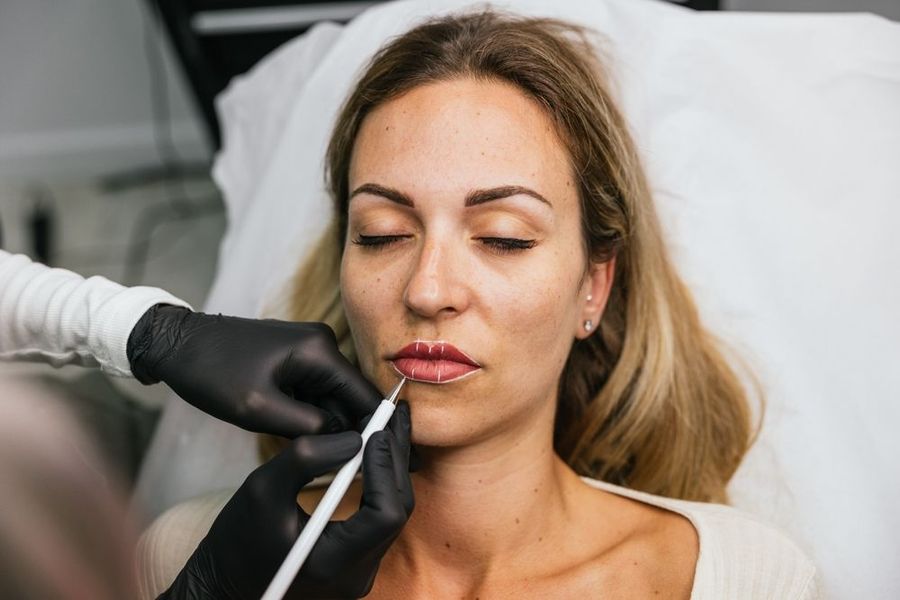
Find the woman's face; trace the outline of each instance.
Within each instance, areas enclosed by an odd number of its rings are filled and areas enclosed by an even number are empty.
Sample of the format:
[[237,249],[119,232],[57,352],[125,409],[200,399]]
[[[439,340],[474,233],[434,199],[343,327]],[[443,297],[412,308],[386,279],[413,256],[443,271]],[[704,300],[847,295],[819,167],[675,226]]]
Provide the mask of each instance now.
[[393,388],[401,372],[411,378],[400,396],[410,401],[415,443],[428,446],[464,446],[539,417],[551,429],[559,378],[574,339],[585,335],[586,306],[602,309],[612,270],[596,266],[588,271],[582,239],[579,202],[568,154],[550,119],[536,103],[510,84],[461,79],[422,86],[377,108],[365,118],[355,143],[349,175],[349,224],[341,268],[341,294],[363,372],[383,390]]

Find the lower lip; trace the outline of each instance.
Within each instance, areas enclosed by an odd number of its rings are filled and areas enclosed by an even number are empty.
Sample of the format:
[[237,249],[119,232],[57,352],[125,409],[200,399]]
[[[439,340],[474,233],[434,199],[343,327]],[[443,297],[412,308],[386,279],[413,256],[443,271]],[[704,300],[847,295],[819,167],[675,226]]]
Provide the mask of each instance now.
[[399,358],[392,361],[395,369],[404,376],[413,381],[442,384],[456,381],[479,370],[480,367],[448,360],[426,360],[414,358]]

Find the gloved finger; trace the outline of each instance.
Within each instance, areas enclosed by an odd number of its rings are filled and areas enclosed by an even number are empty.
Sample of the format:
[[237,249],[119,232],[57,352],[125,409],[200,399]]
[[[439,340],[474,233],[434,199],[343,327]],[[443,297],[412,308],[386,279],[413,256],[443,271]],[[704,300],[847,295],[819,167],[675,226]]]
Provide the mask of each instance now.
[[315,399],[316,404],[325,416],[325,420],[322,425],[321,433],[337,432],[358,429],[356,425],[358,420],[352,412],[347,410],[346,406],[342,407],[342,401],[328,396],[321,396]]
[[409,464],[408,469],[410,473],[418,472],[421,468],[422,460],[416,445],[411,444],[410,448],[409,459]]
[[290,354],[278,370],[277,381],[280,388],[293,390],[295,396],[308,402],[313,403],[342,418],[351,425],[367,414],[374,412],[383,396],[362,374],[362,373],[341,354],[331,333],[331,340],[319,340],[314,349]]
[[345,535],[360,540],[360,545],[371,546],[379,540],[396,537],[408,519],[411,509],[408,511],[395,480],[395,471],[389,431],[385,430],[373,433],[366,445],[363,461],[363,492],[359,510],[343,523]]
[[329,472],[343,465],[359,451],[362,445],[361,437],[358,432],[349,431],[339,433],[300,437],[292,441],[288,447],[269,461],[255,470],[248,479],[258,493],[287,502],[293,502],[300,489],[316,477]]
[[329,412],[311,404],[293,398],[273,386],[268,389],[251,393],[245,400],[234,407],[234,423],[246,429],[259,433],[266,433],[288,438],[294,438],[304,435],[327,433],[332,433],[349,429],[347,426],[342,426],[341,421]]
[[419,470],[421,461],[417,451],[416,446],[411,443],[411,409],[408,402],[400,399],[397,410],[392,418],[392,422],[396,417],[396,413],[400,411],[400,407],[405,405],[406,416],[404,418],[406,423],[404,431],[399,431],[392,426],[392,429],[401,445],[402,456],[406,457],[407,472],[415,472]]
[[406,400],[401,400],[397,403],[397,407],[388,422],[387,427],[395,437],[398,444],[398,448],[402,451],[404,455],[409,454],[410,436],[412,432],[412,425],[409,404]]
[[408,463],[409,447],[407,443],[405,451],[401,449],[401,443],[396,436],[392,435],[388,437],[391,448],[393,474],[395,486],[399,493],[400,499],[408,517],[412,512],[414,503],[413,499],[412,486],[410,479],[408,467]]
[[[387,426],[391,431],[393,435],[393,442],[396,446],[393,455],[396,469],[402,470],[403,479],[408,479],[408,473],[410,449],[410,437],[411,431],[410,410],[409,403],[404,400],[400,400]],[[400,488],[400,477],[396,479]]]
[[362,431],[366,428],[369,422],[374,414],[374,412],[372,413],[367,415],[363,417],[359,424],[359,430]]
[[[409,443],[409,404],[403,401],[403,406],[398,406],[386,431],[389,448],[394,486],[399,495],[399,499],[406,513],[407,517],[411,514],[414,507],[414,498],[408,469]],[[399,436],[394,433],[399,431]]]

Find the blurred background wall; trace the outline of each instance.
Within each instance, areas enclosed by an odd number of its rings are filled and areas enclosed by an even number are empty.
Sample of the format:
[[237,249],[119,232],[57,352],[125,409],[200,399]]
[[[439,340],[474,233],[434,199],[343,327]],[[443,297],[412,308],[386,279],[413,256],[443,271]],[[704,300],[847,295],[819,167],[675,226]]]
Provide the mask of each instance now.
[[[103,176],[117,170],[147,165],[159,159],[153,133],[159,119],[166,119],[181,153],[194,158],[207,157],[208,151],[191,107],[182,78],[174,65],[169,46],[163,43],[151,22],[147,3],[139,0],[4,0],[0,5],[0,74],[5,82],[0,89],[0,177],[7,179]],[[168,114],[154,113],[154,95],[167,92]]]
[[723,0],[723,8],[728,10],[789,12],[870,12],[884,16],[894,20],[900,20],[900,3],[895,0]]
[[[137,0],[1,0],[0,5],[0,247],[90,276],[98,274],[120,282],[161,286],[200,308],[214,274],[217,250],[225,225],[221,202],[207,173],[212,154],[170,46],[151,17],[148,3]],[[127,484],[134,476],[167,391],[161,386],[144,387],[133,381],[107,377],[97,371],[69,367],[59,370],[41,365],[0,364],[0,373],[25,378],[72,411],[120,471]]]
[[[43,180],[49,178],[102,176],[121,169],[148,165],[159,158],[154,134],[163,119],[181,155],[188,158],[208,158],[208,149],[183,79],[174,61],[170,46],[159,37],[157,29],[149,23],[148,3],[141,0],[3,0],[0,4],[0,162],[0,181]],[[900,21],[900,3],[896,0],[722,0],[724,10],[770,11],[870,11]],[[168,106],[164,114],[154,110],[154,96],[165,94]]]

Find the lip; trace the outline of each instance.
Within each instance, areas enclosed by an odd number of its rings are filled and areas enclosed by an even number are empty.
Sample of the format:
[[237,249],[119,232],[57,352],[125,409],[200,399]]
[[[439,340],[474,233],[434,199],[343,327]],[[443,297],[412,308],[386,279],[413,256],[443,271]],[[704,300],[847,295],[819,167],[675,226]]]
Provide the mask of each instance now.
[[418,340],[405,346],[389,358],[395,370],[410,380],[436,384],[444,384],[456,381],[474,373],[481,369],[481,365],[470,356],[450,343],[445,341]]

